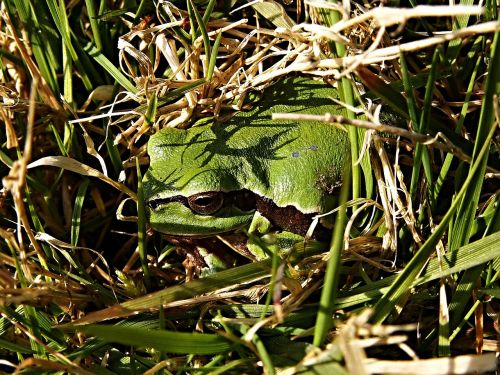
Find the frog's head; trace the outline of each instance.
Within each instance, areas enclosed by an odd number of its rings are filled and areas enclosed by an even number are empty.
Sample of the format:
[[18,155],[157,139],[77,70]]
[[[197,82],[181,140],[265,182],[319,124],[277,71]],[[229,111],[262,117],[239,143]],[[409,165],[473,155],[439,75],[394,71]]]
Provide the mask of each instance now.
[[167,128],[152,136],[147,147],[151,162],[143,181],[144,196],[149,223],[153,229],[169,235],[202,237],[230,231],[246,226],[251,222],[255,209],[254,194],[242,188],[235,177],[237,173],[229,167],[213,161],[205,146],[212,135],[208,127],[203,126],[189,131]]
[[191,236],[207,236],[230,231],[249,225],[254,215],[255,208],[252,204],[252,198],[257,196],[269,201],[279,208],[293,207],[295,211],[305,215],[329,212],[335,203],[330,187],[341,184],[343,165],[349,162],[350,149],[347,133],[327,124],[312,122],[283,121],[271,120],[272,113],[277,112],[324,114],[328,112],[343,114],[343,109],[332,105],[331,97],[335,97],[338,91],[319,82],[300,78],[292,78],[280,81],[267,90],[258,105],[251,111],[239,113],[228,121],[210,123],[203,126],[195,126],[186,130],[166,128],[151,137],[148,144],[150,167],[144,178],[143,187],[149,222],[153,229],[170,235]]

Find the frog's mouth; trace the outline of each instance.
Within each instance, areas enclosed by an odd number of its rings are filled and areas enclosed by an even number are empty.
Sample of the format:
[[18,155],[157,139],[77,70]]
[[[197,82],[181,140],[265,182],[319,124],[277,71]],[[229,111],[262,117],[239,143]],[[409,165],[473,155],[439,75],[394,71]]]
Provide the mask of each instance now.
[[230,229],[230,230],[213,231],[209,233],[176,233],[168,232],[157,229],[158,231],[162,233],[163,238],[168,240],[179,241],[181,240],[190,241],[202,240],[221,237],[224,238],[227,236],[234,236],[243,238],[247,238],[246,232],[242,230],[246,225],[242,225],[239,227]]
[[210,191],[192,195],[187,197],[180,195],[164,198],[160,197],[147,200],[146,204],[151,210],[155,211],[171,203],[180,203],[194,213],[200,215],[214,215],[220,210],[225,207],[235,207],[244,212],[253,212],[256,208],[256,195],[249,190],[243,189],[236,191],[229,192],[215,191]]

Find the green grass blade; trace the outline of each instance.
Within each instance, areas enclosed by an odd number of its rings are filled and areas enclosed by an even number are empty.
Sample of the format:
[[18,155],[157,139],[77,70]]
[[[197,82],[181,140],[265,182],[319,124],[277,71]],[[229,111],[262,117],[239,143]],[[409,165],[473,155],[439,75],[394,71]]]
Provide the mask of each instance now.
[[[391,109],[404,118],[409,120],[408,107],[407,102],[403,95],[394,88],[386,83],[381,79],[366,68],[360,66],[356,72],[364,84],[379,98],[389,105]],[[471,143],[456,134],[451,130],[436,117],[431,115],[429,119],[429,124],[434,134],[438,131],[442,132],[455,146],[459,147],[462,151],[468,155],[472,155],[472,147]],[[421,113],[417,113],[418,117]]]
[[[361,186],[362,187],[360,166],[355,162],[358,160],[360,151],[360,146],[363,142],[365,130],[350,126],[348,127],[348,131],[351,147],[352,182],[352,199],[360,198]],[[354,92],[351,81],[348,77],[342,77],[339,83],[339,93],[342,100],[348,105],[354,107],[356,103],[355,102]],[[320,8],[319,14],[323,24],[330,27],[341,21],[341,16],[339,12],[331,9]],[[344,45],[338,42],[330,42],[330,50],[335,56],[342,57],[346,56],[346,49]],[[355,115],[351,110],[347,109],[346,114],[347,118],[354,119]],[[365,175],[370,175],[367,179],[367,181],[371,181],[371,170]],[[331,2],[335,4],[339,4],[336,0]]]
[[196,354],[200,355],[221,353],[231,350],[235,344],[223,337],[213,334],[189,333],[177,332],[161,330],[147,330],[142,328],[104,325],[89,325],[78,327],[78,330],[88,335],[96,336],[108,342],[118,343],[135,347],[152,348],[166,352],[181,354]]
[[252,342],[253,342],[261,359],[265,369],[265,372],[270,375],[274,375],[275,373],[274,369],[275,369],[271,358],[263,342],[260,337],[256,334],[253,338]]
[[438,339],[438,347],[437,351],[439,357],[451,357],[451,352],[449,334],[450,326],[447,301],[446,298],[445,280],[441,278],[440,282],[439,303],[439,309],[438,330],[439,334]]
[[138,159],[136,157],[136,168],[138,179],[137,200],[138,222],[138,246],[141,263],[144,276],[144,282],[147,290],[150,290],[151,286],[150,272],[149,272],[147,255],[146,236],[146,211],[143,193],[142,182],[142,176]]
[[[470,78],[469,83],[462,108],[460,113],[460,117],[455,130],[456,134],[460,132],[463,126],[468,110],[470,101],[476,81],[476,78],[480,64],[482,60],[482,56],[478,56],[476,62],[476,63]],[[434,185],[433,194],[433,200],[435,201],[437,199],[450,168],[454,158],[452,154],[448,154],[446,157],[439,174]]]
[[73,65],[71,57],[67,48],[63,46],[63,75],[64,85],[63,83],[64,90],[64,94],[63,92],[64,99],[68,105],[72,108],[74,107],[73,90]]
[[105,70],[119,84],[125,89],[130,92],[135,94],[138,90],[128,79],[121,71],[121,70],[114,65],[111,61],[94,46],[88,44],[85,48],[88,53],[99,65],[105,69]]
[[86,7],[93,36],[94,42],[97,50],[102,52],[103,48],[101,38],[100,29],[101,29],[100,25],[100,21],[97,17],[94,0],[85,0]]
[[[500,257],[500,249],[497,245],[500,240],[500,232],[496,232],[486,237],[462,247],[458,251],[461,257],[456,257],[455,254],[449,253],[443,255],[443,262],[440,264],[437,258],[431,259],[420,275],[411,286],[422,285],[438,279],[443,278],[486,263],[496,258]],[[388,291],[388,287],[396,281],[397,275],[393,275],[364,286],[359,287],[347,292],[340,293],[336,303],[336,309],[344,309],[361,304],[367,303],[377,299]]]
[[52,136],[53,135],[58,147],[58,149],[61,155],[66,156],[68,156],[68,152],[56,128],[53,124],[50,124],[49,127],[52,132]]
[[[417,115],[417,105],[415,99],[413,86],[411,85],[409,73],[405,58],[403,53],[400,53],[400,58],[401,68],[403,76],[403,83],[405,92],[407,96],[406,97],[408,111],[408,115],[410,120],[413,124],[418,124]],[[418,181],[415,177],[415,175],[419,176],[418,171],[420,167],[420,163],[415,159],[413,163],[412,177],[410,185],[410,195],[413,201],[416,197],[415,193]],[[420,149],[417,144],[415,152],[415,158],[417,155],[417,150]]]
[[70,56],[77,67],[80,74],[80,76],[85,87],[88,91],[92,90],[93,86],[90,78],[87,74],[87,70],[82,65],[79,57],[73,46],[68,18],[65,5],[62,0],[57,4],[56,0],[47,0],[47,4],[49,8],[53,20],[58,30],[64,45],[68,50]]
[[377,303],[374,307],[374,313],[370,320],[374,323],[380,323],[389,315],[401,296],[407,292],[429,258],[447,227],[449,222],[456,211],[469,186],[475,179],[476,174],[482,165],[482,158],[484,158],[489,148],[489,143],[495,131],[495,126],[492,126],[485,143],[478,154],[478,158],[472,166],[471,172],[457,195],[453,201],[450,208],[432,234],[414,256],[397,278],[391,286],[389,290]]
[[262,278],[270,275],[271,267],[271,259],[262,261],[225,270],[198,280],[191,281],[181,285],[173,286],[157,292],[151,293],[141,297],[89,314],[75,323],[80,324],[85,324],[94,322],[110,316],[127,316],[139,310],[155,309],[162,305],[167,304],[184,299],[188,299],[204,293],[212,292],[240,282],[246,282]]
[[[47,43],[47,39],[42,38],[43,31],[37,17],[37,14],[33,8],[33,6],[39,8],[38,4],[31,4],[31,2],[26,0],[13,0],[14,6],[21,21],[26,27],[30,39],[32,52],[41,74],[47,82],[53,93],[59,93],[59,88],[57,80],[57,69],[59,65],[59,59],[55,59],[50,44]],[[15,14],[11,6],[8,6],[9,2],[5,2],[11,18],[14,18]],[[45,17],[44,13],[41,13],[40,16]]]
[[[186,84],[179,88],[173,90],[169,92],[162,97],[158,98],[157,107],[158,108],[179,98],[188,92],[200,86],[207,81],[204,79],[199,79]],[[140,105],[134,109],[135,112],[144,115],[148,109],[149,103],[145,103]],[[125,115],[121,117],[114,122],[115,124],[130,120],[137,116],[134,114],[132,115]]]
[[137,10],[135,13],[134,21],[138,21],[140,17],[144,14],[145,11],[149,2],[150,1],[145,0],[141,0],[141,1],[138,7],[137,6]]
[[[25,192],[25,196],[28,207],[30,218],[33,223],[34,227],[36,231],[41,233],[45,232],[44,227],[39,217],[35,206],[32,201],[30,189],[26,187]],[[48,246],[46,244],[42,244],[42,248],[44,252],[49,259],[53,259],[54,255],[52,249]],[[49,269],[45,259],[39,258],[40,263],[44,269]]]
[[281,4],[278,2],[273,0],[269,0],[271,1],[252,2],[252,8],[256,11],[266,19],[272,23],[277,27],[281,27],[286,29],[290,29],[296,24],[288,15]]
[[465,325],[469,323],[468,322],[471,317],[479,306],[481,302],[480,300],[476,300],[469,310],[460,321],[461,322],[458,322],[457,326],[453,331],[449,337],[449,341],[452,342],[460,332]]
[[72,223],[71,228],[71,243],[73,246],[77,246],[78,242],[79,235],[81,227],[81,213],[86,194],[90,181],[88,178],[84,178],[77,192],[73,209]]
[[344,233],[347,218],[346,211],[346,204],[348,196],[348,189],[350,178],[350,168],[344,168],[343,183],[339,200],[340,208],[337,214],[329,252],[330,256],[328,260],[320,302],[317,320],[315,327],[313,344],[320,347],[325,341],[332,324],[332,317],[335,307],[336,299],[338,292],[338,286],[340,275],[340,270],[341,256],[343,249],[344,240],[343,231]]
[[[491,127],[494,122],[494,96],[500,94],[500,41],[499,32],[495,33],[491,50],[491,57],[482,106],[473,154],[473,160],[481,162],[480,169],[480,175],[483,176],[486,168],[487,159],[487,155],[481,155],[482,158],[479,157],[481,149],[491,141],[487,139]],[[450,249],[453,250],[467,243],[469,239],[472,226],[469,224],[473,221],[476,209],[484,179],[478,177],[469,188],[464,196],[457,213],[452,232],[450,234]],[[469,173],[469,177],[472,173],[472,164]]]
[[[431,189],[433,182],[432,168],[429,154],[427,148],[423,145],[417,144],[415,149],[412,173],[410,188],[410,194],[413,199],[417,196],[417,187],[420,180],[420,169],[421,165],[423,163],[425,175],[426,176],[428,189]],[[426,134],[428,126],[427,125],[429,120],[432,101],[437,68],[439,64],[439,50],[436,49],[433,56],[432,64],[425,89],[424,104],[420,118],[420,121],[417,130],[420,133]]]
[[484,295],[490,296],[495,298],[500,299],[500,288],[481,288],[477,290]]
[[[189,3],[197,23],[203,40],[206,60],[205,69],[207,69],[205,72],[205,77],[208,77],[208,68],[210,65],[211,50],[210,43],[207,30],[206,31],[206,26],[201,16],[194,5],[192,0],[188,0]],[[199,33],[196,31],[196,35]]]
[[158,100],[157,93],[153,92],[150,97],[147,106],[148,104],[147,109],[145,115],[144,113],[144,118],[145,122],[148,126],[152,126],[155,123],[157,110],[158,106]]
[[114,136],[111,129],[105,129],[106,131],[106,141],[105,139],[106,146],[115,174],[116,175],[117,175],[123,170],[123,166],[121,160],[119,151],[117,145],[115,145],[113,141],[114,137]]
[[0,337],[0,348],[13,352],[24,354],[32,354],[33,350],[29,348],[10,342],[12,341],[1,339]]
[[[491,49],[491,57],[481,111],[473,156],[474,163],[479,164],[480,176],[483,176],[487,165],[487,154],[482,154],[482,149],[489,149],[491,139],[489,136],[488,131],[496,126],[494,119],[494,98],[500,91],[500,33],[496,32],[494,37]],[[468,243],[470,239],[472,226],[475,214],[484,180],[483,178],[476,178],[473,184],[468,187],[459,207],[450,236],[449,248],[453,251],[460,246]],[[478,267],[466,271],[459,283],[450,303],[451,327],[453,330],[461,319],[461,315],[470,297],[470,293],[476,285],[476,281],[479,277],[482,269]],[[477,174],[471,169],[468,178]]]
[[210,19],[211,16],[214,8],[217,3],[217,1],[215,0],[210,0],[206,7],[202,20],[204,25],[206,25]]
[[[448,48],[446,52],[446,59],[451,63],[455,59],[456,59],[459,53],[461,44],[463,39],[454,39],[448,43]],[[455,17],[453,21],[453,25],[452,30],[455,31],[460,29],[466,27],[470,18],[470,15],[461,15]],[[460,6],[464,6],[473,5],[474,1],[472,0],[461,0],[459,4]]]
[[222,33],[219,33],[217,36],[213,46],[212,51],[210,57],[206,78],[208,82],[210,82],[213,76],[213,72],[214,72],[219,49],[222,37]]
[[188,15],[190,26],[190,32],[191,40],[190,45],[194,45],[197,35],[195,21],[196,18],[194,14],[192,1],[190,0],[186,0]]

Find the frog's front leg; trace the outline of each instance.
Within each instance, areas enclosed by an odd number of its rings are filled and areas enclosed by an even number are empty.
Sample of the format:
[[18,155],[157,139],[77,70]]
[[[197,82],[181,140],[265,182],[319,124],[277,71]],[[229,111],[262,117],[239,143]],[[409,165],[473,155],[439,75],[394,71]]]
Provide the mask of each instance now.
[[246,258],[256,261],[267,259],[272,254],[267,245],[262,243],[262,237],[271,232],[272,225],[269,220],[256,211],[249,226],[245,231],[246,233],[239,231],[217,235],[218,238],[234,251]]
[[272,228],[272,224],[267,218],[261,215],[259,211],[256,211],[254,215],[251,223],[248,229],[248,234],[247,247],[250,252],[255,258],[257,260],[261,260],[266,259],[272,255],[273,251],[276,251],[272,243],[266,243],[269,236],[264,237],[269,234]]
[[186,274],[190,273],[189,269],[195,269],[200,276],[203,277],[229,268],[235,265],[235,258],[228,252],[223,250],[221,244],[215,237],[209,238],[191,238],[179,236],[173,236],[165,235],[166,239],[175,247],[177,252],[187,260],[183,264],[186,269]]
[[254,261],[258,261],[266,259],[276,254],[282,258],[292,249],[294,245],[305,240],[302,236],[286,231],[276,231],[272,223],[260,213],[256,210],[250,224],[244,233],[241,231],[217,235],[217,238],[223,242],[234,251],[243,256]]
[[263,260],[275,254],[281,257],[285,257],[298,242],[304,241],[304,238],[300,235],[286,231],[273,231],[273,225],[269,220],[257,211],[256,211],[252,221],[248,230],[248,237],[247,246],[250,252],[254,255],[257,260]]

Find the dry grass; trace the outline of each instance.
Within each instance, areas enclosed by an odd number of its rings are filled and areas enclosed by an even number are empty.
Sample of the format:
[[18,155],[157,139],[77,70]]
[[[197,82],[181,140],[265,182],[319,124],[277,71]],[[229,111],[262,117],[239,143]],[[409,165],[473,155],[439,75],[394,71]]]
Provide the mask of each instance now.
[[[488,76],[500,77],[491,64],[499,24],[479,6],[419,6],[402,10],[373,4],[352,4],[352,10],[315,0],[287,7],[271,2],[235,9],[225,18],[207,18],[201,27],[190,11],[161,0],[141,21],[124,13],[114,18],[115,40],[103,16],[97,18],[117,47],[101,53],[133,84],[134,91],[112,84],[118,80],[108,64],[96,67],[104,82],[90,81],[92,89],[86,87],[86,73],[71,59],[68,45],[59,40],[60,54],[45,53],[61,65],[53,68],[61,86],[60,95],[40,61],[31,27],[2,4],[0,29],[2,106],[0,112],[5,132],[1,136],[0,158],[3,187],[0,196],[0,347],[1,367],[21,373],[26,369],[92,374],[103,366],[120,374],[119,361],[130,361],[128,370],[137,372],[210,370],[274,372],[272,350],[304,345],[300,358],[276,368],[290,374],[302,370],[359,373],[458,373],[494,371],[495,355],[472,355],[498,349],[498,253],[478,264],[466,260],[450,275],[448,260],[459,257],[464,248],[479,257],[489,245],[486,240],[498,234],[498,163],[480,165],[483,153],[498,156],[499,97],[489,97],[490,86],[500,87],[499,82],[488,83]],[[185,254],[180,255],[157,234],[149,232],[147,242],[138,230],[136,208],[138,179],[136,161],[145,169],[147,137],[164,127],[189,127],[202,118],[218,118],[246,107],[248,96],[267,87],[280,77],[302,74],[336,85],[344,77],[354,82],[354,102],[344,104],[361,118],[353,119],[326,114],[323,121],[366,129],[361,155],[369,155],[377,193],[353,199],[343,240],[343,273],[336,325],[323,348],[309,346],[315,319],[303,312],[318,300],[329,255],[325,248],[282,272],[276,285],[268,277],[269,262],[247,267],[248,274],[222,274],[203,283]],[[122,317],[121,323],[137,324],[131,316],[155,322],[155,329],[215,332],[239,345],[237,354],[225,352],[216,356],[170,355],[164,347],[129,352],[127,345],[104,344],[69,327]],[[378,96],[397,107],[406,73],[413,79],[414,103],[421,114],[433,107],[447,123],[462,127],[456,134],[476,151],[466,150],[447,135],[416,123],[410,114],[403,129],[381,119]],[[73,43],[82,43],[75,53],[85,54],[83,41],[93,33],[91,16],[69,1],[64,8],[71,22],[80,19]],[[429,277],[424,264],[436,256],[440,275],[422,285],[417,277]],[[341,11],[341,21],[328,28],[321,20],[324,9]],[[431,94],[425,87],[434,65],[433,50],[439,50],[441,59]],[[411,178],[417,145],[425,145],[422,172]],[[495,104],[496,123],[483,125],[485,98]],[[429,255],[410,270],[408,278],[396,282],[422,247]],[[476,193],[465,191],[453,217],[451,195],[458,195],[467,180]],[[398,325],[376,325],[362,304],[373,305],[377,322],[393,319]],[[304,314],[307,326],[282,324],[295,313]],[[389,316],[377,303],[384,295],[395,308]],[[277,301],[268,311],[260,302],[262,297],[272,293]],[[263,308],[244,317],[236,314],[248,304]],[[287,342],[275,346],[264,333],[287,337]],[[332,42],[346,46],[346,56],[332,54]],[[438,329],[440,358],[420,359],[434,356]],[[476,229],[461,241],[462,226]],[[193,290],[188,294],[178,286],[185,282]],[[148,339],[146,326],[137,346]],[[481,141],[492,148],[480,154]],[[456,17],[466,22],[459,27],[451,21]],[[218,309],[235,308],[227,317]],[[52,19],[49,30],[61,33]],[[476,66],[461,70],[473,58]],[[404,292],[394,289],[406,281]],[[430,170],[435,180],[431,181],[425,176]],[[461,48],[453,57],[452,46]],[[138,249],[147,245],[147,255]]]

